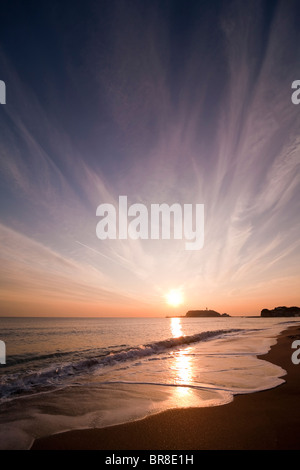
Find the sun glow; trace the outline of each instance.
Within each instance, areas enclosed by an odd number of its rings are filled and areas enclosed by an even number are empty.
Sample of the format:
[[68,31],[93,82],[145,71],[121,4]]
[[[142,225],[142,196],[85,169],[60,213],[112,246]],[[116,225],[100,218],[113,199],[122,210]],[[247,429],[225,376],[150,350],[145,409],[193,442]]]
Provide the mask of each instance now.
[[173,289],[166,294],[166,301],[170,306],[175,307],[176,307],[182,304],[183,302],[183,295],[181,291],[177,289]]

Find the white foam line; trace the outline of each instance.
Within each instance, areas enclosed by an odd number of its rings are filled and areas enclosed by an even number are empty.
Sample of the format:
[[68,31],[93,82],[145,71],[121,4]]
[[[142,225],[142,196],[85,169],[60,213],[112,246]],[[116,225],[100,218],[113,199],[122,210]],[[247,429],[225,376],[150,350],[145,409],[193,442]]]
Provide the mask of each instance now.
[[217,387],[212,385],[204,384],[197,384],[197,385],[182,383],[169,383],[153,382],[121,381],[113,381],[93,382],[82,384],[75,384],[69,385],[72,387],[90,387],[94,385],[114,385],[118,384],[123,385],[144,385],[168,387],[177,387],[189,388],[201,391],[201,390],[208,391],[223,392],[227,392],[233,395],[240,394],[244,394],[253,393],[276,387],[286,381],[278,378],[278,383],[272,387],[252,389],[242,389],[234,390],[229,388]]

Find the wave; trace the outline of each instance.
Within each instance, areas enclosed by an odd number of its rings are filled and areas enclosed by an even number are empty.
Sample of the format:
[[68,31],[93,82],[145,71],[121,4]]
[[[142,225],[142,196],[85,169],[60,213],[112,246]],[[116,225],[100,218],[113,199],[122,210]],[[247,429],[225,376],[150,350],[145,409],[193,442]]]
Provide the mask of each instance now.
[[228,330],[223,330],[207,331],[192,335],[175,337],[164,340],[143,345],[136,348],[131,348],[118,352],[111,353],[101,360],[102,365],[111,365],[117,362],[124,361],[131,359],[143,358],[143,357],[162,353],[167,350],[181,346],[185,346],[194,343],[207,340],[226,334],[240,332],[240,329],[232,329]]
[[165,340],[154,342],[139,346],[115,351],[107,351],[106,354],[99,354],[74,361],[44,367],[37,371],[32,371],[28,370],[16,373],[4,375],[0,378],[0,386],[1,400],[5,401],[16,396],[24,395],[57,386],[62,386],[67,379],[74,378],[81,374],[93,371],[98,368],[111,366],[132,360],[141,359],[150,356],[154,356],[179,347],[183,347],[197,342],[206,341],[230,334],[245,331],[240,329],[224,329],[222,330],[206,331],[192,335],[169,338]]

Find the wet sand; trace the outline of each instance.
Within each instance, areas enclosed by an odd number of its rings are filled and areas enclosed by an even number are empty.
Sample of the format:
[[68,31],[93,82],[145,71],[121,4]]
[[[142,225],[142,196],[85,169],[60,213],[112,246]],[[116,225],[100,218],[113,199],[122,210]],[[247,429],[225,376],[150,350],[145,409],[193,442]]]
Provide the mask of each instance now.
[[273,389],[256,393],[235,396],[233,402],[225,405],[206,408],[193,408],[169,410],[137,421],[101,429],[74,430],[39,439],[34,442],[32,449],[73,450],[184,450],[215,450],[226,449],[241,450],[245,449],[258,450],[277,450],[300,449],[300,366],[292,363],[291,356],[294,351],[291,347],[294,340],[300,339],[300,325],[289,328],[280,335],[277,342],[268,353],[260,358],[281,366],[287,373],[283,378],[286,382]]

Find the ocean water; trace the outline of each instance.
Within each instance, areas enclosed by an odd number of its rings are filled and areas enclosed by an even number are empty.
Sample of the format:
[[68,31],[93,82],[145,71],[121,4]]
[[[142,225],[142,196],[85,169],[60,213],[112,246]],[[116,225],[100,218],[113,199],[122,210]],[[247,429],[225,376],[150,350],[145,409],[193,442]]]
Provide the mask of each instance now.
[[284,382],[285,371],[279,367],[256,357],[267,352],[276,341],[277,335],[291,325],[299,323],[299,319],[273,319],[232,317],[225,318],[0,318],[0,339],[6,344],[6,364],[0,365],[0,449],[28,449],[36,438],[72,429],[102,427],[138,419],[170,408],[216,406],[232,401],[235,394],[251,393],[275,387]]

